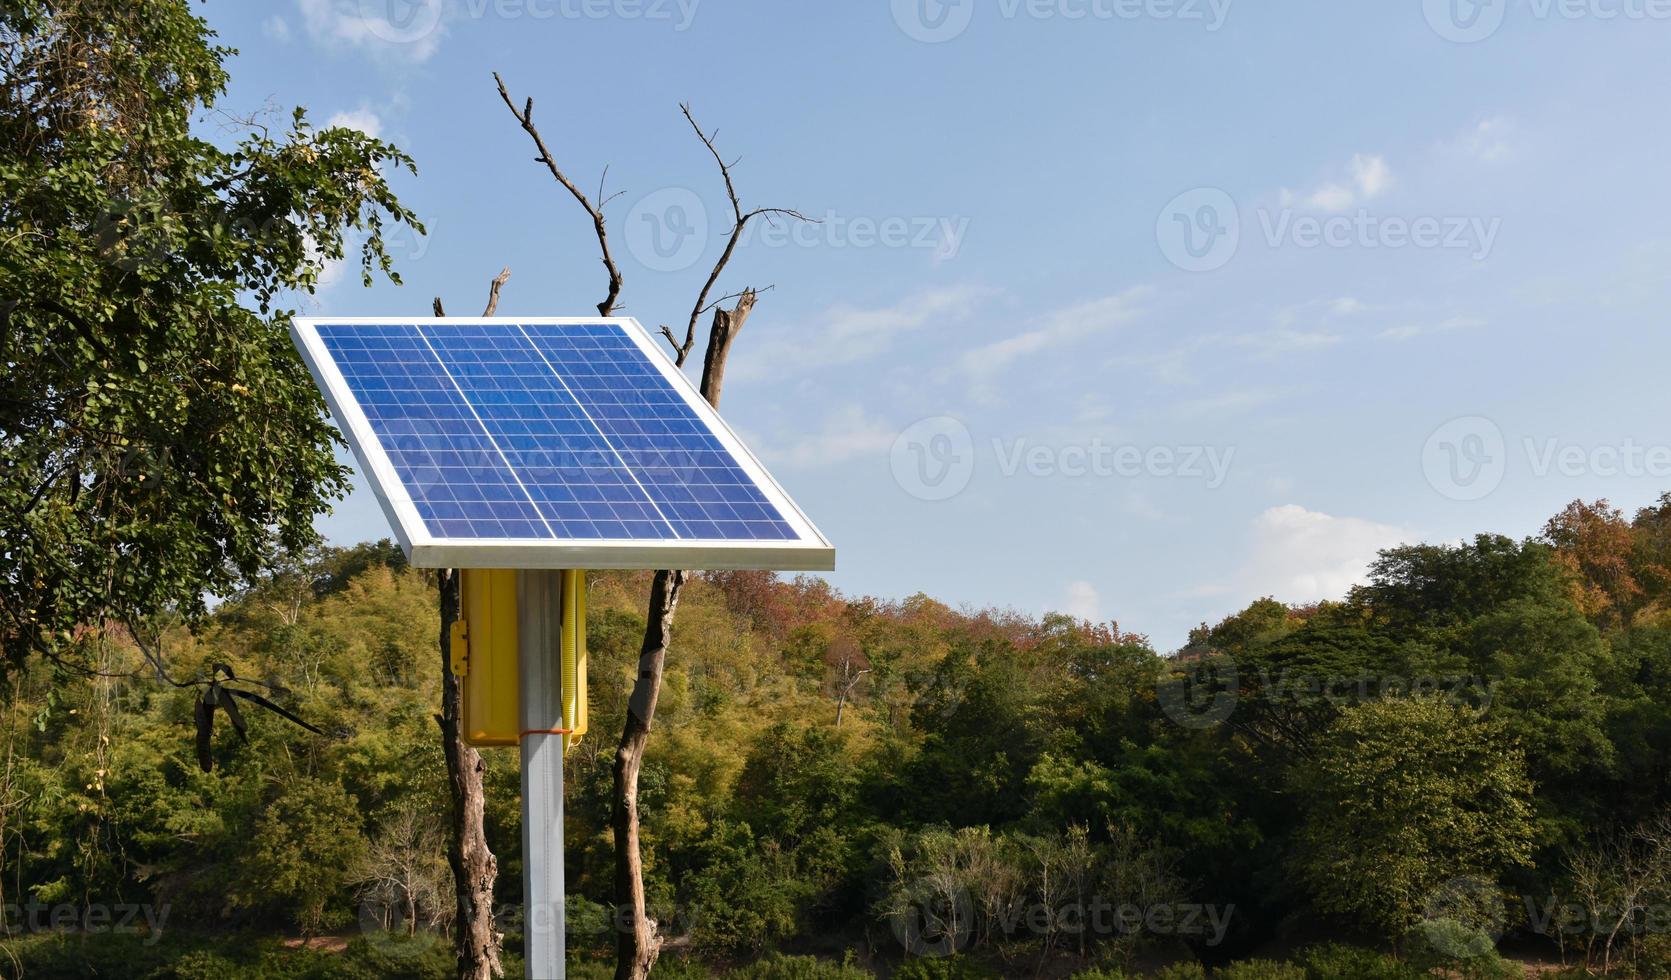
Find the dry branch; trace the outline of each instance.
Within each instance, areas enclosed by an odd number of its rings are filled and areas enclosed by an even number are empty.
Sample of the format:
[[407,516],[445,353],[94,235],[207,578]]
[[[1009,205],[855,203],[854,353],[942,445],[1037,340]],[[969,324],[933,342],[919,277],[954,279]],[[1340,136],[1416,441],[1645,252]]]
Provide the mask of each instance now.
[[[682,367],[694,348],[697,322],[709,308],[709,296],[732,257],[748,222],[757,217],[764,217],[769,221],[773,215],[806,221],[813,221],[796,210],[784,208],[762,208],[744,212],[732,178],[731,169],[735,162],[728,164],[717,150],[710,135],[703,131],[695,119],[688,103],[681,103],[680,107],[686,119],[718,166],[733,213],[734,222],[724,249],[699,293],[688,320],[683,343],[679,342],[671,329],[663,325],[660,330],[673,348],[677,365]],[[751,290],[746,290],[736,296],[757,295]]]
[[[552,175],[586,211],[591,219],[608,276],[609,283],[606,298],[596,306],[601,316],[610,316],[615,309],[622,286],[622,275],[611,254],[605,219],[601,209],[604,202],[594,205],[586,195],[560,168],[533,121],[533,100],[530,96],[519,110],[500,75],[495,71],[494,76],[500,96],[523,130],[530,136],[539,152],[535,162],[544,164]],[[602,185],[600,180],[600,199],[602,196]]]

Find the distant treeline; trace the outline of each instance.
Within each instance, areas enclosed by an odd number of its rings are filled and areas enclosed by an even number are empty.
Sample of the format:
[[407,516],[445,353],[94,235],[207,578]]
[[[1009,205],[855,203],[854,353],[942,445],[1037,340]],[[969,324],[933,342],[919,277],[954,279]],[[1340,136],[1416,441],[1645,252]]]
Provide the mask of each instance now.
[[[898,602],[843,596],[819,581],[748,572],[701,575],[685,595],[641,789],[648,886],[671,945],[659,975],[686,975],[782,952],[852,960],[829,976],[907,965],[908,976],[1126,970],[1176,957],[1216,964],[1342,939],[1399,957],[1332,948],[1390,973],[1435,963],[1471,975],[1495,975],[1499,940],[1600,967],[1662,977],[1671,962],[1671,493],[1637,515],[1575,502],[1530,541],[1483,535],[1467,543],[1391,548],[1343,601],[1296,607],[1268,598],[1194,634],[1169,658],[1115,625],[949,608],[921,594]],[[12,928],[111,931],[123,907],[132,933],[444,933],[451,912],[442,763],[434,721],[439,665],[435,584],[386,543],[297,555],[291,568],[229,597],[195,635],[179,627],[147,640],[173,677],[210,677],[259,695],[320,733],[225,691],[206,744],[197,741],[204,688],[165,684],[122,629],[84,628],[69,655],[12,674],[5,696],[0,801],[1,888]],[[643,629],[644,574],[591,576],[592,733],[569,758],[570,945],[581,960],[606,957],[611,942],[610,764]],[[520,869],[516,755],[489,751],[488,826],[514,951]]]

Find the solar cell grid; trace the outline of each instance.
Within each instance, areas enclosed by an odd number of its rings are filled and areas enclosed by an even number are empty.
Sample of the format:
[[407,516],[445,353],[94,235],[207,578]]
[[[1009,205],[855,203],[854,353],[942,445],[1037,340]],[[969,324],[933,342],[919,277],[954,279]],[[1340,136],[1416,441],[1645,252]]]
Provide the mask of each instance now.
[[631,334],[636,323],[465,322],[316,323],[311,327],[358,407],[424,528],[432,538],[566,542],[710,542],[829,546],[801,519],[800,529],[786,515],[787,502],[751,460],[746,463],[689,401]]

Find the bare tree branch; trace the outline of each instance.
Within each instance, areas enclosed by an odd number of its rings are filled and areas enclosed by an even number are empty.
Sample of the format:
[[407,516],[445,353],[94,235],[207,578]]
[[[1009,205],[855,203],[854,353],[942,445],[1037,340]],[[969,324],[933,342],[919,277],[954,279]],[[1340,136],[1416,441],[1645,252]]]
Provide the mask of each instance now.
[[[511,271],[507,265],[494,279],[490,280],[490,289],[488,301],[482,315],[489,318],[495,314],[499,301],[501,289],[511,276]],[[432,306],[433,314],[437,317],[446,317],[441,297],[437,296],[433,301]]]
[[482,317],[490,317],[495,314],[499,301],[501,289],[511,276],[511,271],[508,266],[502,269],[501,273],[491,281],[489,298],[483,313]]
[[[495,71],[494,76],[500,96],[512,114],[533,141],[540,154],[535,161],[544,164],[555,179],[568,191],[590,216],[602,253],[602,260],[608,274],[609,284],[606,298],[596,306],[601,316],[610,316],[616,307],[622,283],[622,275],[612,256],[608,239],[605,219],[600,205],[594,205],[557,165],[555,157],[548,148],[533,121],[533,99],[528,97],[522,109],[517,108],[502,78]],[[602,185],[600,181],[600,198],[602,194]]]
[[703,131],[695,119],[688,103],[681,103],[680,107],[685,117],[716,163],[719,168],[733,212],[734,222],[725,247],[698,296],[689,318],[683,342],[678,342],[670,329],[663,325],[662,332],[674,349],[676,364],[682,368],[695,345],[697,321],[710,307],[708,298],[734,253],[747,223],[756,217],[779,215],[803,221],[813,221],[795,210],[783,208],[764,208],[744,212],[731,175],[731,167],[718,152],[711,136]]

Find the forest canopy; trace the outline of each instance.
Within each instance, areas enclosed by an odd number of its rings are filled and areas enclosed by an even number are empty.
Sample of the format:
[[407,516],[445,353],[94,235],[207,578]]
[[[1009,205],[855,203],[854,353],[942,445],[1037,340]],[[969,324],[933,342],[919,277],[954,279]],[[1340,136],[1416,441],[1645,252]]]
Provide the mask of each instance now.
[[[1671,494],[1631,518],[1600,502],[1568,507],[1538,537],[1396,547],[1381,554],[1366,583],[1338,601],[1295,607],[1267,598],[1198,631],[1175,657],[1110,624],[950,608],[922,594],[897,602],[845,596],[814,579],[722,572],[693,579],[643,781],[647,876],[658,918],[678,939],[662,971],[749,962],[765,954],[863,954],[870,967],[955,953],[957,962],[1030,973],[1038,957],[1112,969],[1179,955],[1212,963],[1331,938],[1400,953],[1404,962],[1486,962],[1500,939],[1656,969],[1667,951],[1641,917],[1671,897],[1665,791],[1671,739],[1671,602],[1664,565]],[[119,629],[80,638],[106,675],[68,682],[21,674],[8,695],[0,818],[8,902],[138,904],[170,910],[165,934],[444,932],[450,912],[441,761],[432,721],[437,685],[435,584],[387,543],[313,552],[229,598],[196,633],[177,625],[164,639],[182,671],[224,662],[241,677],[267,678],[322,736],[262,715],[213,736],[214,772],[199,768],[192,739],[192,696],[143,677],[140,655]],[[607,740],[587,738],[569,759],[571,945],[582,962],[609,949],[611,890]],[[643,632],[643,574],[595,573],[590,583],[594,730],[618,728]],[[489,753],[488,822],[507,913],[516,907],[519,836],[515,754]],[[1638,887],[1627,921],[1616,926],[1618,896]]]

